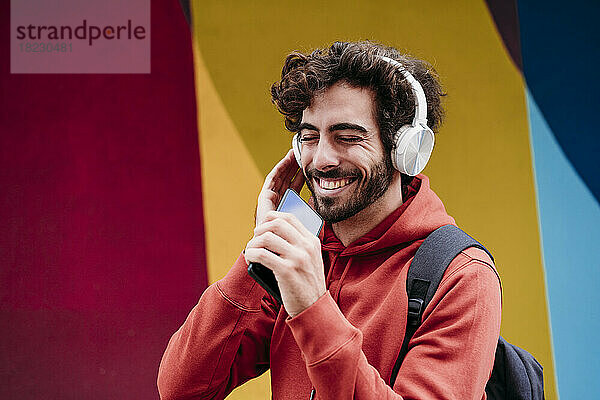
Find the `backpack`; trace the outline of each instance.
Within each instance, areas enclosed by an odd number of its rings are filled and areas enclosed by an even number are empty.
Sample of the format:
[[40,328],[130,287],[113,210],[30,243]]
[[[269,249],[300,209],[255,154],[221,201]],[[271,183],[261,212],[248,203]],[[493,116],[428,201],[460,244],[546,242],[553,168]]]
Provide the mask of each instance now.
[[[402,346],[392,372],[390,384],[393,387],[402,362],[408,350],[408,343],[421,323],[422,313],[435,293],[446,270],[451,261],[462,251],[473,246],[487,252],[493,258],[486,248],[474,239],[457,227],[452,225],[445,225],[432,232],[418,249],[409,268],[407,279],[408,305],[407,326]],[[501,336],[497,345],[492,373],[485,389],[488,399],[537,400],[544,400],[543,383],[543,368],[535,358],[526,351],[505,341]]]

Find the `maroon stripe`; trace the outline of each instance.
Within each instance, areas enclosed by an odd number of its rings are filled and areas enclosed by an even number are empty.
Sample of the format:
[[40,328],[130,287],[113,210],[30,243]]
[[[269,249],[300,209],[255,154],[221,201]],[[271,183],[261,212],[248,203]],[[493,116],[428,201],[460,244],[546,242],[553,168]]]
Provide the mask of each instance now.
[[207,284],[196,112],[190,33],[178,0],[164,1],[152,0],[151,75],[111,74],[64,74],[10,75],[9,52],[9,1],[0,4],[0,110],[0,244],[1,356],[6,364],[1,374],[0,398],[36,399],[73,398],[100,399],[157,399],[155,381],[159,361],[169,336],[176,330]]
[[518,0],[485,0],[494,20],[496,27],[511,58],[519,70],[523,72],[523,66],[520,42],[519,22],[516,1]]

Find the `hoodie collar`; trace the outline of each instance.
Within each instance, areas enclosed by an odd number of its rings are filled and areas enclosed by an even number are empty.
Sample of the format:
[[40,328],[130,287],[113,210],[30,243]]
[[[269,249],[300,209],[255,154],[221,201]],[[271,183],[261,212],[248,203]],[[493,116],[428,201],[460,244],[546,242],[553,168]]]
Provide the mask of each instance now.
[[330,223],[326,223],[324,227],[322,246],[324,250],[340,252],[344,255],[366,254],[380,251],[386,248],[400,245],[424,238],[430,233],[442,225],[455,224],[454,219],[447,214],[442,202],[435,193],[431,190],[428,177],[422,174],[418,174],[404,192],[405,202],[369,232],[345,247],[335,235]]

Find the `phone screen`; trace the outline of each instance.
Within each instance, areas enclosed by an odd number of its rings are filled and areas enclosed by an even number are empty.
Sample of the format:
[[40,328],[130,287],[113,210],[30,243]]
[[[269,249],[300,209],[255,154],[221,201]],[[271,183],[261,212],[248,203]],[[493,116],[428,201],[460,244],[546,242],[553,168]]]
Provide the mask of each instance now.
[[[276,211],[291,213],[311,232],[317,237],[323,225],[323,218],[315,211],[292,189],[287,189]],[[281,294],[275,277],[272,271],[259,263],[251,263],[248,268],[249,275],[254,279],[272,296],[282,305]]]

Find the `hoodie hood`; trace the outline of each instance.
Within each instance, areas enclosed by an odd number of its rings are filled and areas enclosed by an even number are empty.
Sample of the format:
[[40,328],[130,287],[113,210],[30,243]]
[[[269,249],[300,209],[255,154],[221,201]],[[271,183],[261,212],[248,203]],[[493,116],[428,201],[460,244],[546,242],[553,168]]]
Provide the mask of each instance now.
[[342,243],[335,235],[330,223],[326,223],[323,230],[322,249],[330,251],[339,252],[343,255],[354,255],[375,253],[390,247],[394,247],[417,240],[422,239],[441,226],[449,224],[455,225],[455,220],[448,215],[443,204],[436,194],[431,190],[428,177],[420,173],[412,181],[403,204],[395,210],[372,230],[346,247]]

